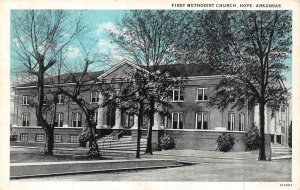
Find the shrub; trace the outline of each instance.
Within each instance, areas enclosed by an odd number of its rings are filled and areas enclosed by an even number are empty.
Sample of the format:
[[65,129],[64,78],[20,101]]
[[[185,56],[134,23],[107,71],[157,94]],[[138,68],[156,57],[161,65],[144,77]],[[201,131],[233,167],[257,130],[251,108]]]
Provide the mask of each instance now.
[[17,132],[13,130],[11,130],[10,133],[10,141],[16,141],[17,139]]
[[87,129],[85,130],[80,134],[78,139],[79,143],[79,144],[81,147],[85,147],[87,142],[91,140],[92,134],[90,130],[91,129]]
[[223,133],[222,135],[218,137],[217,142],[217,149],[223,152],[228,152],[232,150],[234,146],[235,142],[234,143],[234,138],[233,136],[229,134]]
[[160,144],[160,148],[164,150],[166,150],[175,148],[175,143],[174,139],[170,136],[169,135],[166,135],[162,136],[159,140]]
[[246,136],[246,151],[250,151],[257,150],[259,148],[260,144],[260,136],[259,131],[257,126],[253,125],[251,129],[247,131]]

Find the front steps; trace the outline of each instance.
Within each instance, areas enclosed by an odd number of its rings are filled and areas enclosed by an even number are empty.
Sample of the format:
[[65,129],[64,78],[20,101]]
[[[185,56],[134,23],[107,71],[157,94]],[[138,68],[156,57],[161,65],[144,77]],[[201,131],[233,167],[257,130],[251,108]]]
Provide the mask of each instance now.
[[[136,154],[137,146],[137,142],[133,140],[131,136],[124,136],[118,140],[117,139],[107,138],[104,142],[105,137],[98,140],[98,145],[102,156],[107,157],[116,157],[120,158],[125,157],[129,157],[134,158]],[[140,153],[142,154],[145,152],[146,148],[147,141],[145,138],[141,138],[140,145]]]
[[271,148],[272,154],[279,154],[292,155],[292,149],[290,147],[280,144],[275,143],[271,143]]

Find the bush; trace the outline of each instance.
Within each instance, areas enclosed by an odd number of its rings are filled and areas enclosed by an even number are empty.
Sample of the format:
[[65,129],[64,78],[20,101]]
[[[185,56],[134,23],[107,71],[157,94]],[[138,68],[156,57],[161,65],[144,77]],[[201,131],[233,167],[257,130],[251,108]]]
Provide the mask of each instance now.
[[16,141],[17,139],[17,132],[13,130],[11,130],[10,133],[10,141]]
[[82,147],[86,147],[86,143],[91,140],[92,136],[92,134],[90,130],[91,129],[86,129],[86,130],[82,132],[79,136],[78,141],[79,141],[79,145]]
[[170,136],[169,135],[166,135],[162,136],[159,140],[160,144],[160,148],[164,150],[167,150],[175,148],[175,143],[174,139]]
[[235,142],[234,143],[234,138],[233,136],[229,134],[223,133],[222,135],[218,137],[217,142],[217,149],[223,152],[228,152],[232,150],[234,146]]
[[259,131],[257,126],[253,125],[253,127],[249,130],[247,131],[246,136],[246,151],[250,151],[257,150],[259,148],[260,144],[260,136]]

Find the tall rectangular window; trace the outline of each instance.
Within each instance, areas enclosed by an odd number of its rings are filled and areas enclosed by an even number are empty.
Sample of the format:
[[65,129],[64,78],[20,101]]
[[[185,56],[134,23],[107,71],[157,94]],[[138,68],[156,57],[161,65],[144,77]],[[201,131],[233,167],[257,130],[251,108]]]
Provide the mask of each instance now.
[[30,113],[23,113],[21,114],[22,122],[22,126],[29,126],[30,119],[29,114]]
[[64,96],[60,94],[58,96],[58,102],[56,103],[60,104],[64,104]]
[[77,112],[73,112],[72,115],[72,126],[75,127],[82,127],[82,117],[81,113]]
[[100,102],[99,101],[99,92],[93,91],[95,92],[91,92],[91,101],[89,102],[94,103]]
[[239,113],[239,131],[244,131],[245,129],[245,116],[242,112],[240,115]]
[[201,101],[208,100],[208,88],[197,88],[197,101]]
[[208,129],[208,113],[206,112],[200,112],[196,113],[196,129]]
[[184,98],[182,89],[174,89],[173,92],[173,101],[176,101],[174,102],[179,101],[184,101]]
[[229,113],[228,122],[228,130],[232,130],[230,131],[234,130],[235,126],[235,114],[233,113]]
[[28,95],[23,95],[22,98],[22,105],[29,105]]
[[176,113],[172,113],[172,128],[175,129],[183,129],[183,113],[181,112],[174,112]]
[[62,113],[56,113],[56,118],[55,119],[54,126],[61,127],[63,126],[64,114]]

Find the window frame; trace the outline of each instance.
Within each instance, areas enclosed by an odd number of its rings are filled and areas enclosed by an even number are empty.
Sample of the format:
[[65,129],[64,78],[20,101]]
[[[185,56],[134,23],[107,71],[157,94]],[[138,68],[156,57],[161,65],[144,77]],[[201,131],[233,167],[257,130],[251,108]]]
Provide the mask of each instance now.
[[229,124],[231,125],[227,127],[227,130],[230,131],[234,131],[235,129],[235,113],[233,112],[229,112],[228,115],[228,124]]
[[70,143],[78,143],[79,138],[78,135],[70,135]]
[[[204,87],[202,88],[197,88],[196,92],[197,90],[196,101],[209,101],[208,95],[209,93],[208,92],[209,88],[208,87]],[[200,89],[202,93],[202,99],[199,99],[199,93]],[[207,91],[207,94],[205,94],[205,90]],[[205,99],[205,95],[206,95],[207,99]]]
[[98,103],[99,101],[99,92],[97,91],[91,91],[90,98],[90,103]]
[[[35,142],[44,142],[45,140],[45,134],[36,134],[35,138]],[[42,137],[42,138],[41,139],[41,137]]]
[[23,95],[22,98],[22,105],[27,106],[29,105],[29,95]]
[[64,103],[64,96],[61,94],[60,93],[57,97],[58,99],[57,104],[63,105]]
[[[195,119],[195,129],[198,130],[209,130],[209,112],[205,111],[200,111],[202,112],[196,112]],[[208,115],[207,116],[207,129],[204,129],[204,121],[203,123],[204,119],[204,114]],[[198,128],[198,114],[201,114],[201,124],[200,128]]]
[[[20,133],[20,141],[23,142],[28,142],[28,133]],[[25,137],[27,138],[24,138]]]
[[[57,124],[56,126],[56,120],[54,122],[54,126],[56,127],[63,127],[64,121],[64,113],[62,112],[57,112],[56,114],[56,118],[55,119],[58,119]],[[61,126],[60,125],[61,123]]]
[[[245,131],[245,114],[244,113],[240,113],[239,116],[239,131]],[[242,119],[243,117],[243,121],[242,123]]]
[[[172,94],[172,102],[184,102],[184,94],[182,89],[180,88],[175,88],[177,89],[173,89]],[[177,100],[175,100],[175,91],[178,92],[178,96]],[[182,96],[182,100],[181,98]]]
[[[61,143],[62,142],[62,135],[61,134],[54,134],[54,143]],[[58,137],[60,137],[58,138]],[[58,139],[59,139],[59,140]]]
[[[25,112],[21,113],[21,116],[22,126],[26,127],[30,126],[30,113],[28,112]],[[25,121],[25,126],[24,124]]]
[[[184,113],[182,112],[172,112],[171,115],[171,119],[172,129],[174,129],[179,130],[184,129]],[[177,125],[175,129],[173,123],[174,125],[174,117],[175,113],[177,116],[178,121],[177,119]],[[180,121],[179,123],[180,119],[180,114],[182,114],[182,128],[180,128]]]
[[[76,127],[82,127],[82,113],[80,112],[72,112],[72,127]],[[74,114],[76,114],[76,119],[75,121],[74,119]],[[75,122],[76,124],[76,126],[74,126],[74,120]],[[79,122],[80,122],[80,126],[79,126]],[[80,118],[80,120],[78,119]],[[79,116],[80,114],[80,117]]]

